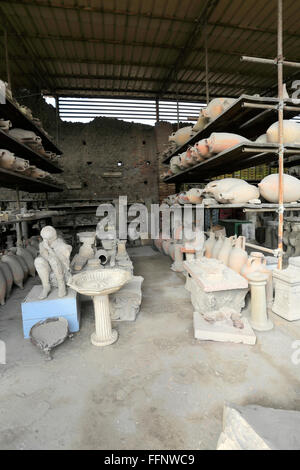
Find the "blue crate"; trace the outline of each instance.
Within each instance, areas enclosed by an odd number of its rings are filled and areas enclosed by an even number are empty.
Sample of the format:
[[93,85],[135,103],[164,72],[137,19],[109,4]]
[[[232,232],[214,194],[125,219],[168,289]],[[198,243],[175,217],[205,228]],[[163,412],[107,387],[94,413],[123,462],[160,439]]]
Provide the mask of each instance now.
[[68,321],[70,333],[77,332],[80,328],[80,308],[76,293],[73,289],[69,288],[65,297],[59,299],[57,289],[53,290],[45,300],[39,300],[39,296],[42,290],[42,285],[36,285],[31,290],[21,305],[22,309],[22,313],[24,338],[29,338],[30,329],[35,324],[48,318],[59,317],[63,317]]

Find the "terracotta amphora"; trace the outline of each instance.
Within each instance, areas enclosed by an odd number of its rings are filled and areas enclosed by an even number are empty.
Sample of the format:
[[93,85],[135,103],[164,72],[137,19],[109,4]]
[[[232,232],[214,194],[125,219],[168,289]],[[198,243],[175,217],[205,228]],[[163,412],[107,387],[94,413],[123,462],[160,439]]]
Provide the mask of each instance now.
[[268,308],[272,308],[273,296],[273,288],[272,275],[272,271],[266,267],[266,260],[263,254],[259,252],[251,252],[247,262],[243,267],[240,274],[249,281],[249,274],[256,272],[261,272],[267,275],[267,283],[266,288],[267,300],[267,304]]
[[217,259],[218,259],[218,256],[222,248],[223,244],[225,240],[225,236],[221,235],[220,235],[217,241],[214,245],[212,251],[212,258]]
[[8,264],[12,272],[13,276],[14,284],[23,289],[24,273],[24,271],[21,264],[17,257],[13,255],[4,255],[1,259],[3,262]]
[[247,263],[248,257],[247,253],[243,247],[244,247],[245,237],[240,236],[236,241],[234,248],[231,250],[229,258],[228,267],[240,274],[241,271],[244,265]]
[[0,269],[2,272],[5,278],[6,282],[6,299],[9,297],[11,292],[14,280],[13,278],[13,274],[8,264],[1,261],[0,262]]
[[216,242],[215,234],[214,232],[210,232],[210,236],[209,237],[206,241],[204,247],[205,253],[205,257],[208,258],[212,258],[212,251],[214,246]]
[[224,242],[218,256],[218,260],[219,260],[225,264],[227,266],[228,266],[230,254],[232,250],[233,241],[233,237],[229,237],[231,238],[225,238]]

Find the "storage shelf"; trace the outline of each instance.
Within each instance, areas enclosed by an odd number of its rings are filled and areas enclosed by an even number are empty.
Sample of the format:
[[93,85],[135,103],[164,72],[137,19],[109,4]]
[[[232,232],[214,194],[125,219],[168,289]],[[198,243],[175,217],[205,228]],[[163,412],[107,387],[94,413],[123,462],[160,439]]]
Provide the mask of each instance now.
[[[61,173],[64,171],[55,163],[50,161],[48,158],[41,155],[37,152],[16,139],[12,137],[8,134],[0,129],[0,148],[8,150],[12,152],[17,156],[29,160],[30,164],[34,165],[43,170],[47,171],[51,173]],[[1,107],[0,110],[1,113]]]
[[[270,144],[249,142],[251,143],[241,143],[230,149],[224,151],[204,161],[177,174],[162,180],[166,183],[184,183],[193,182],[191,183],[201,182],[213,177],[230,173],[255,166],[271,162],[277,159],[279,146],[278,144]],[[285,153],[300,153],[300,145],[290,145],[286,144],[284,149]]]
[[[278,111],[273,109],[249,108],[244,104],[257,105],[275,105],[279,102],[277,98],[260,97],[256,97],[245,95],[241,95],[236,101],[219,116],[208,124],[205,128],[197,133],[185,144],[178,148],[170,155],[163,160],[164,165],[168,163],[172,157],[185,151],[190,146],[202,139],[207,138],[214,132],[228,132],[240,134],[245,137],[251,139],[255,138],[265,132],[269,126],[278,120]],[[287,99],[284,104],[298,109],[292,110],[284,110],[284,118],[289,119],[300,114],[299,110],[299,105],[296,105],[292,100]]]
[[42,143],[45,150],[53,152],[60,156],[63,152],[57,147],[45,133],[45,132],[38,127],[33,121],[18,109],[18,108],[9,97],[6,97],[6,103],[0,105],[0,117],[11,121],[13,126],[13,127],[20,128],[32,131],[42,139]]
[[33,177],[26,176],[21,173],[14,172],[1,168],[0,169],[0,186],[11,189],[16,189],[33,193],[42,192],[58,192],[63,191],[62,187],[57,185],[32,178]]
[[30,222],[44,219],[56,216],[64,215],[64,212],[60,213],[57,211],[49,211],[43,213],[34,215],[30,217],[23,217],[12,219],[7,221],[3,220],[2,221],[0,217],[0,225],[7,225],[24,222]]

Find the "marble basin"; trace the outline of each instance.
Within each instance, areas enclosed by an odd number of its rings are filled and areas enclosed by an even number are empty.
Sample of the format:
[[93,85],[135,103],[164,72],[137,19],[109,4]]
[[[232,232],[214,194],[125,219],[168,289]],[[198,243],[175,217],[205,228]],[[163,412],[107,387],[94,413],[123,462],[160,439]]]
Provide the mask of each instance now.
[[96,346],[106,346],[115,342],[118,337],[117,331],[112,329],[111,324],[111,319],[109,305],[109,295],[117,291],[132,278],[131,272],[119,269],[104,269],[102,268],[88,271],[84,271],[73,276],[68,283],[69,286],[80,294],[92,297],[94,305],[96,331],[92,334],[91,339],[92,344]]

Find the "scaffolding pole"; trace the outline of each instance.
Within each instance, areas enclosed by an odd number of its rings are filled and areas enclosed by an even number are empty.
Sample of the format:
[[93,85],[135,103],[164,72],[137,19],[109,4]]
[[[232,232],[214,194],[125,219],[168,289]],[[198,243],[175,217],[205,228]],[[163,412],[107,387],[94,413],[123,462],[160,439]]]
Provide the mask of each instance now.
[[282,269],[283,249],[283,219],[284,215],[283,192],[284,164],[284,153],[287,153],[284,147],[283,136],[283,126],[284,110],[289,108],[284,106],[283,85],[283,66],[290,66],[300,68],[300,63],[285,61],[283,54],[283,0],[278,0],[277,7],[277,56],[274,60],[245,56],[241,57],[241,61],[260,63],[268,65],[277,65],[278,95],[278,135],[279,147],[278,151],[279,181],[279,189],[278,212],[279,216],[278,225],[278,269]]

